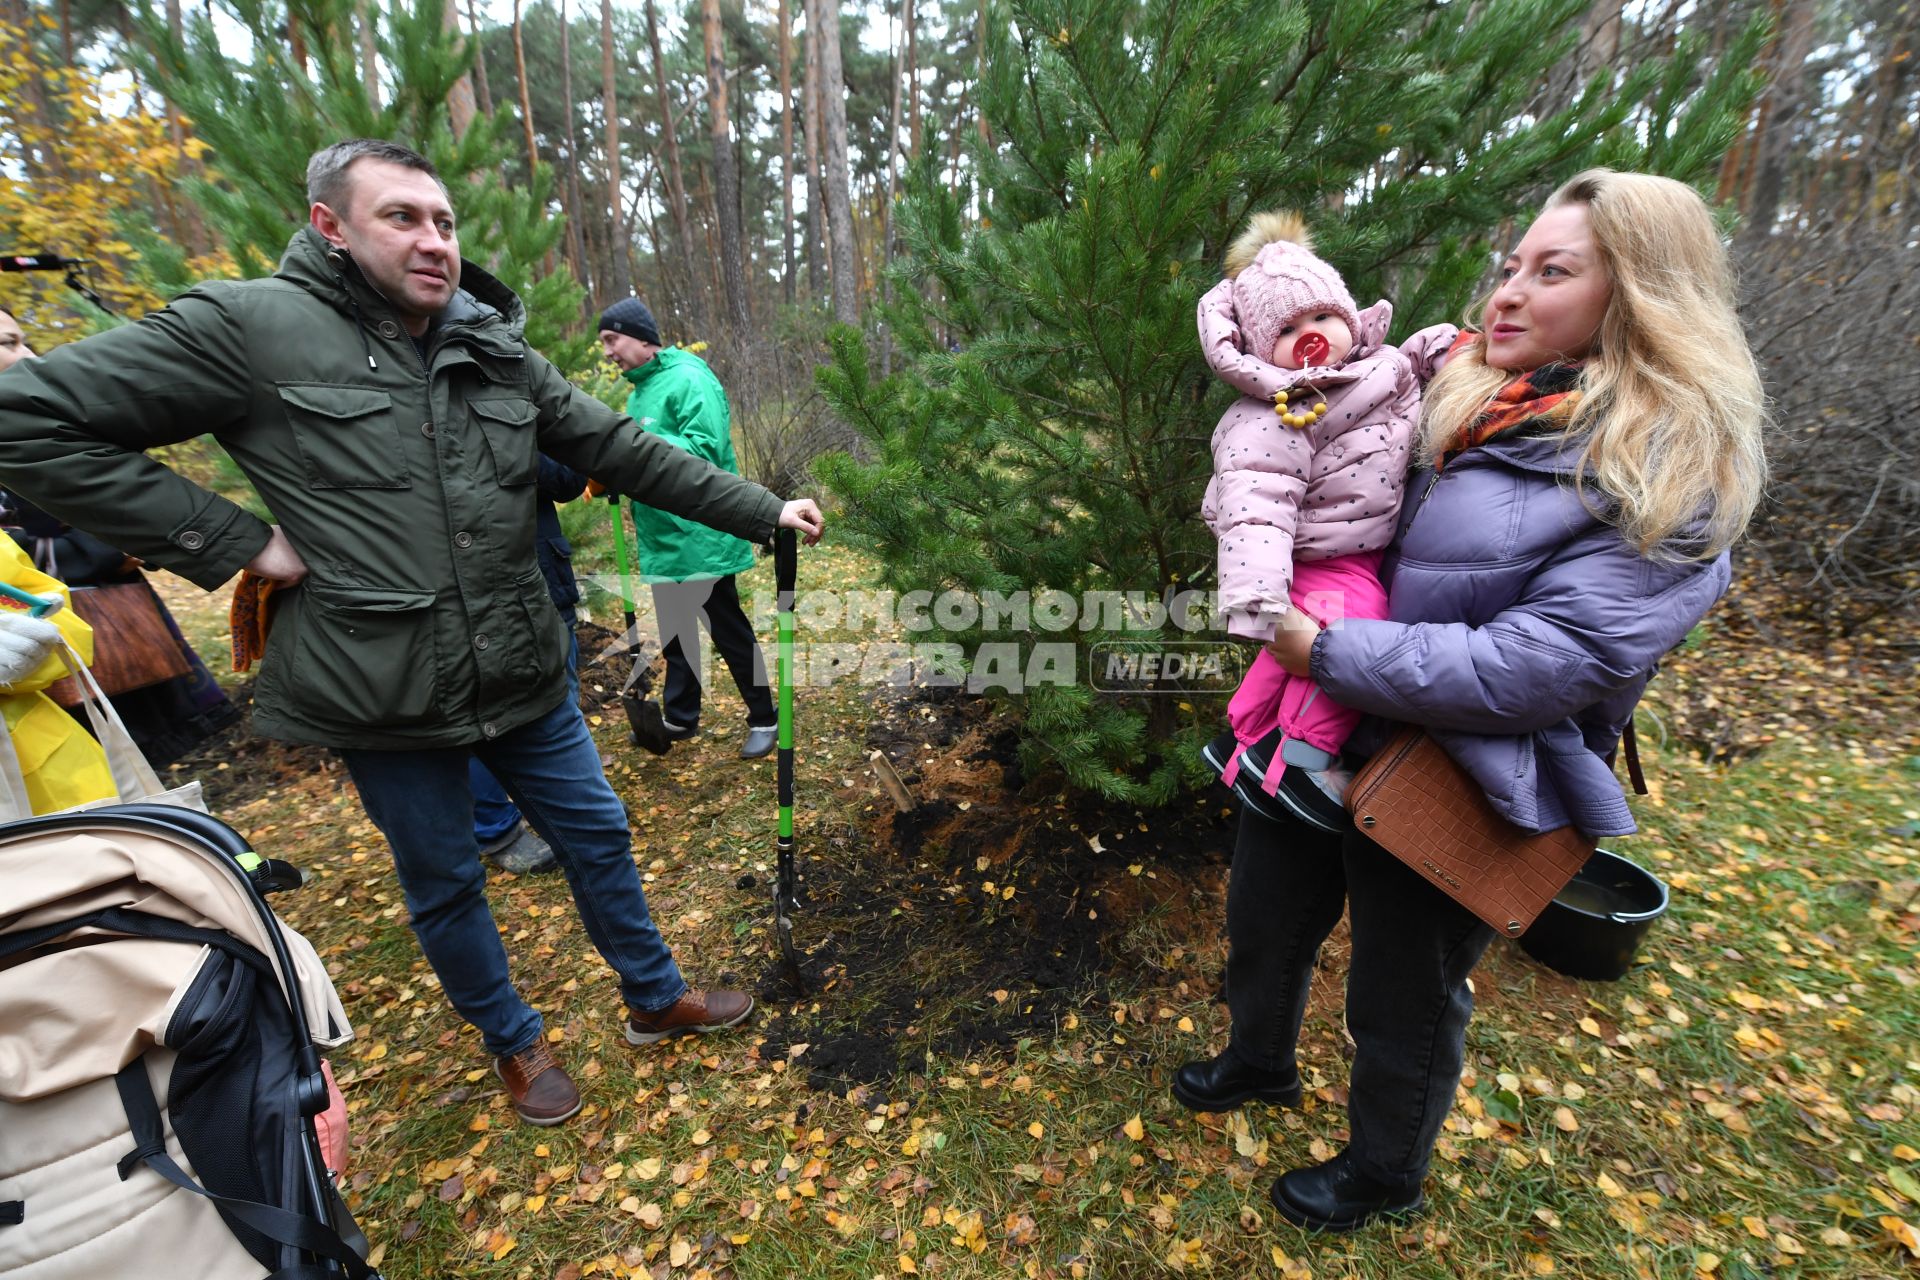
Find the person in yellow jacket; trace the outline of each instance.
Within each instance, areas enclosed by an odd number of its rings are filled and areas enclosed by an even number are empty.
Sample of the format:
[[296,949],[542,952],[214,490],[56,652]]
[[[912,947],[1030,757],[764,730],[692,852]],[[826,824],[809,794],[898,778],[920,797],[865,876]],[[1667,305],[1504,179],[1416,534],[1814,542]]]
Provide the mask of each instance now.
[[[0,596],[0,710],[17,757],[34,814],[47,813],[118,795],[103,749],[72,717],[42,691],[68,672],[59,648],[62,637],[88,662],[92,661],[93,641],[91,629],[69,606],[43,619],[33,619],[24,605]],[[64,584],[35,568],[26,553],[8,537],[0,533],[0,581],[35,595],[68,597]]]

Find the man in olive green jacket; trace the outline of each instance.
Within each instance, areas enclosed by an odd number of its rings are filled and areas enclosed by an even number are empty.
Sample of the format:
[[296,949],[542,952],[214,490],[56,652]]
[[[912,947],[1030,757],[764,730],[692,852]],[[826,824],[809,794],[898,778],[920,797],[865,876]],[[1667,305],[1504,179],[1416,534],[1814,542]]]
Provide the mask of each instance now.
[[[555,1125],[580,1110],[579,1093],[546,1048],[539,1016],[514,991],[473,838],[467,760],[477,755],[501,781],[561,861],[589,936],[620,976],[634,1044],[738,1024],[752,1008],[744,993],[690,990],[651,920],[631,856],[626,819],[566,685],[566,632],[540,577],[534,543],[536,466],[542,451],[636,499],[757,541],[786,526],[818,539],[820,511],[809,499],[788,502],[664,443],[576,389],[524,341],[521,302],[482,270],[461,260],[446,191],[425,159],[391,143],[354,139],[317,152],[308,168],[310,215],[272,279],[202,285],[158,313],[0,373],[0,483],[57,516],[212,590],[244,567],[295,590],[282,591],[255,687],[255,727],[267,736],[337,748],[391,847],[416,934],[455,1008],[478,1027],[524,1120]],[[144,455],[144,450],[211,432],[246,473],[279,524],[271,525]]]

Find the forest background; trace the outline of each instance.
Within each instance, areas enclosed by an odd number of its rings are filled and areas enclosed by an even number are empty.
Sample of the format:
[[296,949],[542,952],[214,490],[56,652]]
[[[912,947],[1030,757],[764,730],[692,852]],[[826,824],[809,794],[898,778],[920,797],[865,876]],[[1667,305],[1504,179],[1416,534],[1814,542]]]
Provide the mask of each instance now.
[[[1396,334],[1462,313],[1532,204],[1586,163],[1653,169],[1695,183],[1724,212],[1777,419],[1773,497],[1744,557],[1779,611],[1840,635],[1909,615],[1920,595],[1920,339],[1917,330],[1915,6],[1891,0],[1606,4],[1537,0],[1496,5],[976,2],[598,4],[240,0],[148,7],[103,0],[0,0],[0,250],[87,258],[86,277],[116,312],[138,316],[197,279],[268,272],[305,212],[299,177],[309,151],[340,135],[375,133],[420,145],[453,183],[466,252],[524,295],[533,343],[616,404],[622,389],[598,356],[591,321],[611,299],[636,291],[654,307],[668,340],[697,345],[728,386],[745,472],[783,493],[824,481],[893,589],[1124,591],[1152,601],[1211,584],[1211,544],[1193,513],[1208,467],[1203,438],[1227,393],[1199,363],[1190,310],[1247,211],[1279,203],[1301,208],[1357,294],[1394,301]],[[1025,693],[1025,751],[1104,795],[1163,804],[1184,784],[1209,712],[1108,698],[1079,685]],[[42,349],[111,322],[50,274],[0,275],[0,294]],[[1178,635],[1160,618],[1082,637],[1143,644]],[[954,639],[1009,639],[981,624]],[[211,450],[220,482],[245,487]]]

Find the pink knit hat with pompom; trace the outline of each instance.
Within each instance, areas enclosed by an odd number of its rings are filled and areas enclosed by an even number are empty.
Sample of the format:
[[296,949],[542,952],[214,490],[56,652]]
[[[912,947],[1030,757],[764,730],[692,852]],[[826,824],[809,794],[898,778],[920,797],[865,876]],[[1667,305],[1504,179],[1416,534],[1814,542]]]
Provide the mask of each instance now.
[[1281,329],[1304,313],[1330,312],[1345,322],[1357,346],[1361,332],[1355,301],[1337,271],[1304,245],[1287,239],[1277,239],[1265,244],[1235,278],[1232,292],[1235,310],[1251,355],[1269,362]]

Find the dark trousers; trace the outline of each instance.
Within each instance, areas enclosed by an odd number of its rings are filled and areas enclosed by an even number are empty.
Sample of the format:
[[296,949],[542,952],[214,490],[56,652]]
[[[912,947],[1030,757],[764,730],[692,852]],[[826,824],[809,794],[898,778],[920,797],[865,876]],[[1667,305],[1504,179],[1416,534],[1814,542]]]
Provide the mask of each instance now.
[[1349,1086],[1350,1155],[1361,1171],[1382,1182],[1410,1186],[1424,1177],[1435,1141],[1455,1098],[1472,1004],[1466,980],[1493,937],[1492,930],[1356,830],[1331,835],[1295,822],[1275,822],[1243,810],[1229,882],[1227,998],[1232,1022],[1230,1050],[1249,1064],[1275,1072],[1294,1069],[1297,1040],[1319,948],[1347,908],[1351,919],[1352,951],[1346,1003],[1349,1030],[1357,1046]]
[[667,664],[662,708],[667,721],[686,728],[697,724],[700,718],[702,657],[699,622],[703,621],[746,704],[748,725],[769,728],[778,722],[765,666],[754,631],[741,606],[734,575],[719,578],[653,584],[652,592]]

